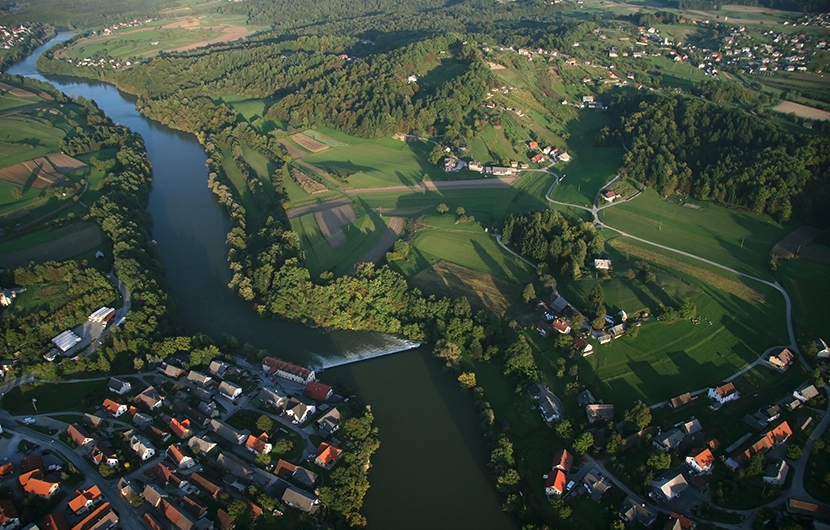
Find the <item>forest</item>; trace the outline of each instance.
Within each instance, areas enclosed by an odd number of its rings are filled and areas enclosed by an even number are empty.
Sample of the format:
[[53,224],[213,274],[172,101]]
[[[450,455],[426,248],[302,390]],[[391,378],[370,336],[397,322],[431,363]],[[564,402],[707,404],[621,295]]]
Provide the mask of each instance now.
[[654,188],[663,195],[677,192],[728,206],[766,214],[782,222],[797,219],[825,227],[830,225],[830,215],[824,206],[830,199],[830,184],[826,177],[830,168],[830,138],[807,133],[794,133],[745,111],[686,96],[620,96],[610,108],[615,121],[600,132],[596,142],[601,145],[619,145],[620,140],[631,150],[624,156],[623,169],[630,178]]

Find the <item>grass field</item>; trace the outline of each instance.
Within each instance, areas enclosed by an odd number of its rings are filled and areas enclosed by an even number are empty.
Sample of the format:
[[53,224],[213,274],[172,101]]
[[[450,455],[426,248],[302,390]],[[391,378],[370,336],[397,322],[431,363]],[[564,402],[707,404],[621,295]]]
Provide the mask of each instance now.
[[776,242],[793,230],[795,226],[782,226],[765,217],[731,210],[708,203],[701,203],[702,208],[697,210],[662,200],[654,190],[648,189],[634,200],[605,209],[600,214],[601,219],[609,225],[639,237],[698,255],[743,272],[766,278],[772,277],[767,268],[769,251]]
[[442,180],[446,178],[443,171],[427,162],[427,156],[433,145],[425,142],[403,142],[389,139],[357,143],[342,147],[330,148],[320,152],[304,155],[303,160],[338,175],[348,175],[349,185],[354,188],[369,188],[418,184],[426,174],[428,179]]
[[805,339],[810,340],[820,337],[830,342],[830,321],[827,317],[827,313],[817,309],[825,307],[826,301],[830,295],[830,267],[801,259],[793,259],[785,261],[779,261],[777,277],[790,296],[793,304],[793,314],[799,336],[803,335]]
[[90,382],[59,384],[29,384],[16,387],[5,394],[2,399],[3,408],[13,415],[27,415],[34,414],[35,410],[32,403],[32,399],[36,399],[37,412],[45,414],[70,410],[82,412],[92,412],[109,395],[105,381],[92,381]]
[[9,115],[0,117],[0,169],[22,162],[53,153],[60,152],[60,141],[65,135],[63,128],[65,121],[61,118],[51,119],[39,118],[31,112]]
[[[625,278],[623,272],[638,259],[632,255],[629,261],[610,246],[610,253],[614,262],[614,278],[602,282],[609,313],[625,310],[630,316],[647,309],[653,316],[659,314],[661,305],[678,307],[686,300],[696,304],[701,324],[683,321],[668,325],[653,318],[643,324],[639,336],[634,339],[623,337],[605,345],[595,345],[594,354],[582,360],[580,382],[587,384],[605,397],[607,402],[614,400],[630,403],[637,399],[652,403],[689,391],[704,387],[733,373],[755,359],[769,347],[787,342],[783,298],[771,288],[758,284],[754,287],[764,301],[749,301],[723,291],[711,283],[718,281],[710,277],[704,280],[652,262],[652,270],[658,276],[655,285]],[[598,280],[589,279],[558,286],[564,295],[578,307]]]
[[569,153],[574,157],[566,164],[558,164],[553,171],[566,176],[556,187],[551,197],[559,201],[590,206],[599,190],[617,174],[622,160],[623,151],[622,147],[599,148],[594,146],[594,140],[600,129],[608,123],[608,118],[599,111],[589,109],[581,111],[580,118],[568,124],[568,130],[571,135],[568,141]]

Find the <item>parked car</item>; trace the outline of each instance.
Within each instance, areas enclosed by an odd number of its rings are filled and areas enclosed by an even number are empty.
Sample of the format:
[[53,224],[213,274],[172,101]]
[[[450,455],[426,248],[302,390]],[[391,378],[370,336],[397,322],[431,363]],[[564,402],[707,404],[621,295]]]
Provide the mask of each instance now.
[[57,472],[62,470],[62,466],[57,464],[53,464],[48,466],[48,471]]
[[23,423],[28,425],[35,424],[37,420],[33,417],[27,417],[22,420]]

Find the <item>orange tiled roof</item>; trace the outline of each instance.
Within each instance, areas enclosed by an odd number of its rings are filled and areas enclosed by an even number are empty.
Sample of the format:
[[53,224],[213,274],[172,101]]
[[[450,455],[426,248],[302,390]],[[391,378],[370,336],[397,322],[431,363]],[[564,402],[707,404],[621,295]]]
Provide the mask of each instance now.
[[716,390],[720,397],[724,398],[736,392],[734,385],[731,382],[717,387]]
[[0,477],[4,477],[13,474],[15,469],[12,461],[0,466]]
[[114,401],[107,398],[103,402],[102,406],[107,412],[113,415],[118,414],[119,409],[122,405],[119,404]]
[[766,434],[770,441],[775,444],[782,443],[788,439],[793,433],[793,432],[788,423],[785,421],[777,426]]
[[41,479],[44,477],[42,473],[38,468],[20,476],[19,481],[25,492],[45,497],[50,495],[53,491],[53,488],[58,485],[57,483],[47,482]]
[[715,458],[710,449],[706,448],[699,452],[695,455],[693,457],[697,463],[700,468],[705,469],[713,465],[715,461]]
[[185,457],[181,450],[174,444],[169,446],[168,450],[170,451],[172,457],[177,464],[181,462]]
[[560,469],[566,473],[569,472],[572,465],[573,460],[573,456],[568,451],[563,449],[555,454],[552,466],[552,469]]
[[46,516],[40,524],[40,528],[44,530],[69,530],[69,526],[67,520],[62,512],[55,512]]
[[565,473],[558,469],[549,474],[545,486],[546,488],[550,488],[556,492],[560,493],[560,494],[564,492],[567,481]]
[[89,501],[94,501],[101,497],[101,492],[97,485],[94,485],[86,491],[82,492],[68,503],[69,507],[73,512],[77,512],[85,507]]
[[172,418],[169,424],[170,429],[174,434],[180,438],[184,438],[190,429],[190,423],[187,419],[180,421],[175,418]]
[[92,527],[96,523],[107,515],[111,510],[111,506],[109,502],[105,502],[92,512],[85,518],[72,528],[72,530],[86,530]]
[[2,525],[19,518],[17,511],[13,502],[9,500],[0,500],[0,525]]
[[337,462],[342,452],[336,445],[323,442],[318,448],[318,454],[316,458],[319,462],[322,462],[323,466],[328,466]]
[[269,439],[266,433],[262,433],[259,437],[254,437],[253,435],[249,435],[248,439],[246,441],[246,446],[251,449],[258,453],[262,453],[266,449],[266,445]]

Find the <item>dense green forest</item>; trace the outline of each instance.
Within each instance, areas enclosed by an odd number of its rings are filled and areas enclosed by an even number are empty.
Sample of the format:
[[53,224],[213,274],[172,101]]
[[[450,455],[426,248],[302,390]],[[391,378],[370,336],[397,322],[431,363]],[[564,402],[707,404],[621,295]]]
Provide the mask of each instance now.
[[0,15],[7,24],[38,22],[51,24],[63,28],[70,28],[74,29],[100,27],[119,22],[125,22],[135,19],[144,19],[156,16],[159,10],[175,6],[177,2],[169,0],[28,0],[24,2],[4,2],[0,9]]
[[630,150],[624,157],[623,168],[629,177],[655,188],[664,195],[678,191],[696,198],[769,215],[783,222],[794,218],[824,226],[830,225],[830,215],[825,206],[830,200],[830,139],[824,136],[792,132],[748,112],[692,97],[648,95],[621,97],[612,106],[614,125],[604,128],[597,139],[600,144],[618,145],[621,139]]
[[508,216],[504,223],[502,241],[518,250],[521,254],[546,265],[548,270],[569,279],[579,279],[589,257],[597,257],[603,253],[605,241],[603,235],[589,222],[571,222],[559,212],[552,209],[520,215],[516,214]]
[[722,0],[670,0],[666,5],[683,9],[704,9],[719,8],[724,4],[755,6],[785,10],[793,11],[812,12],[825,12],[830,11],[830,1],[826,0],[730,0],[726,1]]

